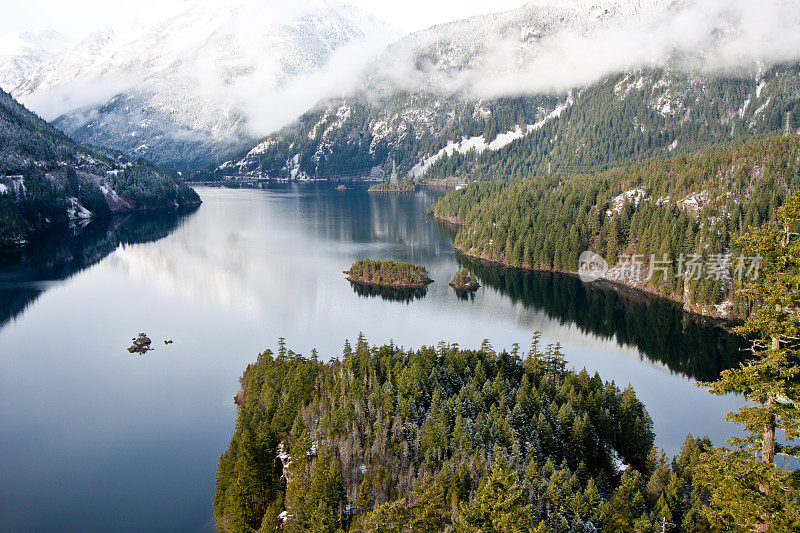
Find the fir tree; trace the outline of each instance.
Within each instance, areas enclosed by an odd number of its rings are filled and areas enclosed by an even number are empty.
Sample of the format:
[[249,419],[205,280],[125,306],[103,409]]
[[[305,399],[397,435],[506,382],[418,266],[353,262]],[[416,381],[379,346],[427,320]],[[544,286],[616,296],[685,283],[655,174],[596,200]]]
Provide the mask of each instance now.
[[[729,438],[727,448],[717,448],[707,455],[708,465],[701,470],[702,480],[711,490],[712,498],[707,513],[714,522],[728,526],[739,525],[758,532],[795,530],[800,527],[800,484],[791,470],[775,462],[776,454],[795,461],[800,459],[797,446],[791,446],[800,436],[800,383],[797,378],[800,370],[800,236],[800,195],[795,195],[778,211],[776,219],[759,228],[753,228],[740,239],[746,251],[761,258],[758,278],[747,283],[742,292],[754,309],[739,332],[752,339],[752,358],[738,368],[723,371],[718,381],[705,384],[712,394],[721,395],[733,392],[744,395],[749,404],[727,415],[728,419],[742,426],[747,434],[744,438]],[[782,444],[776,441],[776,432],[782,433],[786,442]]]

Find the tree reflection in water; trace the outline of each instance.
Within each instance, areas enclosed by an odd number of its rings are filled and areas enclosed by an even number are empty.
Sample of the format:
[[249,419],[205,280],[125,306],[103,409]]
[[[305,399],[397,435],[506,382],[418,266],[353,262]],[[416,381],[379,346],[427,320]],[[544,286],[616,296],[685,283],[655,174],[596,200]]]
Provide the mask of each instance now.
[[175,230],[185,218],[196,211],[197,207],[144,214],[132,214],[93,220],[83,227],[76,229],[71,233],[57,232],[43,234],[26,246],[5,251],[0,254],[0,329],[20,314],[47,289],[69,278],[74,274],[96,264],[115,250],[121,244],[135,244],[155,241],[165,237]]
[[574,276],[548,272],[531,272],[508,268],[476,260],[457,254],[459,264],[470,269],[486,286],[494,289],[530,309],[541,311],[565,324],[575,324],[581,331],[607,339],[614,339],[621,344],[637,348],[645,359],[664,364],[673,372],[704,381],[716,379],[721,371],[737,365],[745,356],[743,339],[733,334],[720,322],[686,313],[675,303],[631,291],[622,291],[613,287],[596,283],[586,284]]

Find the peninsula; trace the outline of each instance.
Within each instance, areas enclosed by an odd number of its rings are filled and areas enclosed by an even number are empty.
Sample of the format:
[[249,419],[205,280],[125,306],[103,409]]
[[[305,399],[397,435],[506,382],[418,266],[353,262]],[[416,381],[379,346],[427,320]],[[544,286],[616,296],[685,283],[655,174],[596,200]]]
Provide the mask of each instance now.
[[368,192],[386,193],[390,192],[407,193],[416,193],[416,184],[410,180],[405,180],[398,183],[383,182],[369,186]]

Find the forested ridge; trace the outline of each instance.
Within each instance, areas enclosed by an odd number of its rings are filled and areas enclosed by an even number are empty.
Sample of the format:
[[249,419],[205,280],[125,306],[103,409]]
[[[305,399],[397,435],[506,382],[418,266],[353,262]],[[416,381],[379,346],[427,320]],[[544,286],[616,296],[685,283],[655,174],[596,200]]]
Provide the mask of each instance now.
[[622,389],[587,372],[570,370],[558,344],[541,348],[536,335],[530,350],[494,351],[487,341],[477,350],[464,350],[453,344],[407,351],[394,345],[370,346],[361,335],[353,348],[347,342],[340,358],[324,362],[294,353],[280,341],[277,352],[265,351],[245,371],[241,379],[243,393],[235,430],[228,449],[220,456],[214,502],[217,528],[224,531],[336,531],[444,531],[657,531],[665,521],[669,531],[696,531],[707,527],[698,513],[706,494],[691,484],[698,455],[711,445],[706,439],[688,438],[680,455],[671,462],[653,449],[652,421],[631,388]]
[[178,177],[156,169],[144,163],[135,163],[112,151],[87,147],[73,141],[17,102],[8,94],[0,90],[0,247],[9,243],[18,243],[37,231],[47,227],[64,228],[73,219],[107,215],[121,212],[140,211],[200,204],[200,197]]
[[664,296],[683,302],[688,309],[699,310],[732,298],[738,287],[736,280],[703,274],[696,279],[679,275],[678,257],[695,257],[708,263],[728,253],[737,258],[741,251],[732,239],[751,226],[757,227],[773,219],[787,196],[800,189],[800,135],[755,140],[722,148],[709,148],[671,158],[626,166],[599,173],[570,175],[548,174],[517,180],[496,179],[472,184],[439,200],[431,209],[436,216],[461,224],[454,245],[466,254],[518,267],[549,270],[576,271],[581,251],[592,250],[606,258],[613,267],[623,255],[641,254],[644,264],[648,263],[652,254],[659,260],[665,256],[672,260],[668,271],[658,271],[645,287]]
[[746,140],[761,136],[797,131],[800,126],[800,80],[796,63],[767,67],[750,77],[709,75],[677,69],[644,69],[612,75],[589,86],[566,93],[547,96],[529,95],[473,101],[423,92],[396,91],[378,100],[366,93],[322,103],[285,128],[263,139],[254,150],[242,153],[230,165],[207,169],[206,176],[245,173],[287,179],[295,172],[318,178],[337,176],[365,176],[378,167],[388,174],[395,169],[401,177],[449,144],[481,135],[487,143],[518,128],[525,135],[497,150],[453,152],[434,161],[421,177],[423,181],[455,176],[479,179],[486,176],[525,177],[550,171],[562,173],[592,172],[634,162],[691,152],[701,146]]

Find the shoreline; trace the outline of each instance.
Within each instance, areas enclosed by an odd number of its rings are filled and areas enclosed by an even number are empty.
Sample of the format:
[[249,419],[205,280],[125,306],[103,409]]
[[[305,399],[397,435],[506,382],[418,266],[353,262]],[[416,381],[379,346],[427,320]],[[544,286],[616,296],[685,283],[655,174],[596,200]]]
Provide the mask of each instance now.
[[425,288],[426,287],[435,281],[430,279],[422,283],[416,284],[407,284],[385,283],[373,282],[359,279],[349,276],[345,279],[352,283],[362,285],[381,287],[396,289],[404,289],[408,290]]
[[0,240],[0,254],[26,247],[35,242],[43,236],[51,232],[56,233],[65,233],[71,230],[76,221],[82,220],[88,223],[100,220],[111,220],[117,217],[144,215],[163,213],[172,211],[177,212],[184,210],[192,210],[198,208],[203,202],[201,198],[196,202],[189,202],[175,205],[159,207],[121,210],[104,214],[91,216],[84,219],[70,219],[65,227],[55,226],[51,223],[45,224],[28,232],[23,236],[21,241],[15,241],[7,242]]
[[[604,278],[600,278],[590,283],[582,282],[586,285],[591,285],[597,283],[604,285],[618,292],[623,293],[627,292],[650,299],[669,302],[680,307],[684,313],[707,320],[718,322],[720,326],[727,328],[742,321],[741,317],[735,316],[716,316],[710,313],[687,308],[682,300],[662,295],[652,290],[618,281]],[[515,266],[493,259],[470,253],[453,244],[453,248],[456,253],[473,260],[504,268],[515,269],[527,272],[544,272],[561,274],[579,278],[579,274],[575,271],[552,268],[535,268],[524,266]],[[436,220],[457,229],[463,225],[455,217],[444,217],[439,215],[431,209],[428,214]]]

